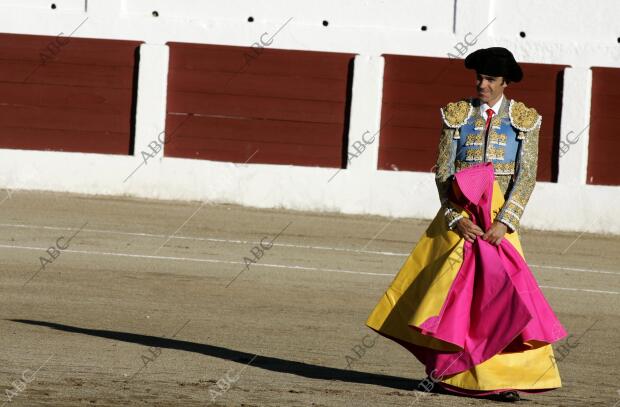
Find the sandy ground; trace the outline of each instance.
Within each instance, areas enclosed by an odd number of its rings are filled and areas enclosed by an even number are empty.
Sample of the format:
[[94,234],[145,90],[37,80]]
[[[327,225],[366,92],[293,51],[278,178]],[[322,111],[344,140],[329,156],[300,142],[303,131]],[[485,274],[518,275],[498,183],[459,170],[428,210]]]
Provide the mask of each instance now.
[[[14,191],[0,206],[0,402],[7,406],[87,406],[120,405],[187,406],[473,406],[499,404],[493,401],[415,392],[415,385],[425,377],[422,366],[404,349],[385,338],[374,338],[363,323],[429,222],[421,220],[251,209],[232,206]],[[522,240],[526,258],[553,309],[572,336],[568,353],[558,362],[564,385],[561,389],[541,394],[526,394],[520,406],[611,406],[620,401],[620,374],[620,237],[523,230]],[[244,257],[255,259],[251,252],[262,238],[265,246],[275,237],[275,244],[245,270]]]

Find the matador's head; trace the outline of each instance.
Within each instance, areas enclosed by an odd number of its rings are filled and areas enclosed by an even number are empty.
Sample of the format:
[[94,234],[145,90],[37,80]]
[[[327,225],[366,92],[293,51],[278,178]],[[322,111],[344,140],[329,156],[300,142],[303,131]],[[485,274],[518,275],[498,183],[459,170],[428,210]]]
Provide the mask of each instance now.
[[494,104],[502,95],[507,85],[512,82],[519,82],[523,77],[523,73],[519,65],[510,51],[500,46],[477,50],[466,57],[464,62],[466,68],[475,70],[476,74],[476,87],[478,96],[481,101],[490,105]]

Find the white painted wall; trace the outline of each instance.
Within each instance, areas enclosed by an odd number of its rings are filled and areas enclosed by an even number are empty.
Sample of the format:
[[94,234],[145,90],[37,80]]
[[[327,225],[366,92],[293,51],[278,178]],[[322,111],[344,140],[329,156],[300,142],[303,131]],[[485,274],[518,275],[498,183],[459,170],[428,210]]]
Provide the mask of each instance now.
[[[520,62],[569,64],[565,79],[561,130],[563,139],[576,136],[589,122],[591,66],[620,67],[620,32],[616,24],[620,3],[615,0],[599,0],[596,4],[573,0],[507,2],[496,0],[345,0],[335,1],[245,0],[210,1],[196,0],[6,0],[0,1],[0,30],[7,33],[53,35],[70,33],[88,17],[73,35],[81,37],[137,40],[146,42],[141,49],[136,130],[135,157],[0,149],[0,186],[16,194],[21,189],[48,190],[107,195],[123,195],[167,199],[204,200],[254,206],[392,216],[432,218],[438,210],[439,203],[432,173],[376,171],[379,136],[348,168],[335,175],[334,169],[253,164],[245,165],[197,160],[155,157],[124,181],[141,162],[140,152],[164,130],[168,49],[164,44],[169,41],[249,46],[265,32],[271,34],[292,18],[273,41],[273,48],[356,53],[349,140],[351,145],[366,132],[377,133],[380,119],[383,66],[382,53],[444,57],[457,52],[458,44],[481,32],[474,47],[503,46],[511,49]],[[620,233],[620,218],[608,215],[619,210],[620,188],[585,185],[588,129],[561,159],[559,183],[538,183],[521,223],[526,227],[555,230]],[[11,198],[5,189],[0,196],[0,200]]]

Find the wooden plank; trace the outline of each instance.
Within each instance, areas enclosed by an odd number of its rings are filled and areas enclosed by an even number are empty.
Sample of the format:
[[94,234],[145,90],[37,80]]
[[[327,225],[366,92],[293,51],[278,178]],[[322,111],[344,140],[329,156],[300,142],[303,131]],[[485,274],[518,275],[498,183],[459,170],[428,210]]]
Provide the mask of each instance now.
[[61,37],[57,42],[56,36],[48,36],[13,34],[0,34],[0,47],[3,51],[0,55],[0,61],[24,61],[40,63],[43,59],[63,64],[75,64],[95,66],[114,67],[119,66],[130,67],[134,65],[134,54],[136,49],[142,42],[135,41],[83,38],[76,37],[66,38]]
[[88,88],[82,87],[36,84],[28,83],[24,84],[0,82],[0,105],[21,106],[53,107],[62,106],[68,109],[87,110],[119,114],[128,114],[124,110],[124,106],[131,102],[132,94],[132,89]]
[[317,101],[301,99],[292,99],[239,95],[216,95],[205,93],[181,92],[171,91],[169,95],[169,112],[182,113],[191,113],[210,116],[219,116],[263,120],[267,119],[301,121],[311,123],[344,123],[345,104],[341,102]]
[[346,102],[347,76],[338,79],[322,78],[308,78],[292,81],[287,77],[249,73],[237,76],[221,72],[203,72],[192,70],[175,69],[170,72],[169,91],[193,92],[202,93],[225,94],[289,98],[303,98],[309,100],[340,102]]
[[166,156],[172,157],[193,158],[236,163],[245,163],[249,160],[253,163],[314,166],[337,168],[340,166],[341,158],[339,154],[334,154],[334,149],[330,146],[316,146],[311,149],[299,144],[253,142],[246,140],[201,139],[193,140],[189,144],[187,139],[180,138],[174,144],[174,148],[166,152]]
[[0,109],[0,122],[3,126],[10,127],[22,127],[26,124],[33,129],[40,129],[44,128],[62,130],[105,131],[113,133],[123,133],[127,134],[130,128],[131,116],[129,111],[125,111],[121,114],[113,113],[104,113],[91,110],[85,110],[65,107],[61,105],[57,107],[21,106],[2,106]]
[[341,53],[309,51],[287,50],[264,48],[258,56],[248,47],[175,43],[169,41],[170,51],[171,68],[175,69],[182,68],[201,71],[232,72],[250,72],[254,74],[266,74],[276,76],[288,76],[293,75],[299,79],[303,77],[341,79],[353,55]]
[[[177,116],[167,121],[172,124],[167,132],[165,154],[167,156],[205,159],[241,163],[245,162],[252,153],[259,152],[252,158],[252,162],[299,165],[312,165],[328,167],[339,167],[342,159],[342,127],[334,124],[314,124],[310,126],[304,123],[271,121],[267,120],[259,122],[218,118],[193,117],[184,122]],[[281,138],[282,133],[289,135],[286,139]],[[280,154],[278,161],[273,157]]]
[[91,87],[98,88],[103,87],[119,89],[131,89],[134,82],[134,68],[128,67],[117,67],[113,68],[102,66],[96,66],[68,64],[48,63],[44,65],[35,64],[21,61],[15,62],[11,61],[6,63],[0,61],[0,81],[12,83],[35,83],[53,85],[57,85]]
[[115,133],[107,131],[89,131],[69,129],[53,129],[22,127],[12,127],[0,126],[0,140],[2,140],[2,148],[52,151],[75,152],[95,152],[103,154],[115,154],[126,155],[130,154],[130,148],[129,141],[126,137],[126,133]]
[[[258,123],[250,120],[240,120],[217,117],[193,116],[186,120],[178,115],[169,114],[166,121],[170,124],[166,134],[170,136],[166,147],[170,148],[176,138],[188,138],[210,140],[220,139],[225,140],[244,140],[251,142],[277,143],[283,140],[281,134],[287,134],[285,143],[311,146],[329,146],[341,148],[342,144],[342,137],[339,133],[342,129],[341,125],[326,123],[300,123],[292,121],[263,120]],[[256,131],[258,126],[260,127],[260,131]]]

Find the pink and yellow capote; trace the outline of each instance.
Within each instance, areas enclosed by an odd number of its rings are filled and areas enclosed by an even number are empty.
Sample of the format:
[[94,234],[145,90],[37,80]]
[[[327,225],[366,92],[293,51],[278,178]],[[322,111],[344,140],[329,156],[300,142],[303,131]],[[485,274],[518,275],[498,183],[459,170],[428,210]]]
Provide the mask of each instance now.
[[[541,391],[562,387],[551,344],[565,337],[566,333],[541,291],[524,259],[518,232],[506,233],[498,247],[479,238],[471,244],[454,232],[448,229],[445,218],[440,211],[429,226],[368,318],[367,325],[378,333],[399,343],[413,353],[426,367],[426,374],[447,390],[474,395],[484,395],[508,390]],[[459,206],[462,214],[486,231],[504,203],[503,195],[494,175],[492,163],[486,162],[461,170],[454,177],[451,200]]]

